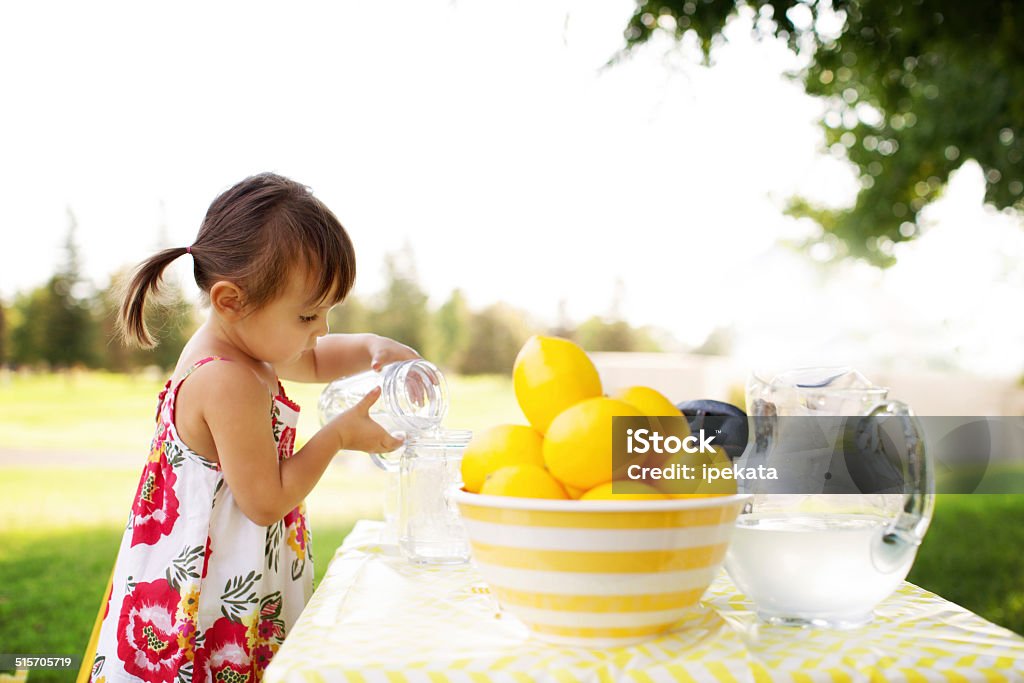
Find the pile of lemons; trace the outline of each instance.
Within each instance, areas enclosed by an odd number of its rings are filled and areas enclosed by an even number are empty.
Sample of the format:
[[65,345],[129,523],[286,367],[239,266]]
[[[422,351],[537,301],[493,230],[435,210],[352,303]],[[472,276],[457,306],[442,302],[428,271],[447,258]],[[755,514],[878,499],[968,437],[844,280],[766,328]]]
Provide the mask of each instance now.
[[635,417],[682,416],[681,412],[662,394],[649,387],[635,385],[604,397],[598,372],[586,353],[571,341],[555,337],[533,336],[522,347],[512,368],[515,396],[530,425],[501,424],[477,433],[466,448],[462,463],[462,477],[466,491],[483,494],[535,498],[597,500],[649,500],[736,492],[728,490],[703,491],[698,487],[693,494],[668,493],[644,482],[628,480],[615,481],[613,494],[612,417]]

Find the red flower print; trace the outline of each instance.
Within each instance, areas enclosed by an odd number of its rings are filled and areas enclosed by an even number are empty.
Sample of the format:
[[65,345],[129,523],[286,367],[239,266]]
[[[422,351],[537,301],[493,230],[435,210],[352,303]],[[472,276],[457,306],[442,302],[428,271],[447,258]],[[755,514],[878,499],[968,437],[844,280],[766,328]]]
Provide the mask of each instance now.
[[279,624],[272,621],[264,620],[259,623],[258,630],[258,637],[261,642],[265,642],[273,639],[282,640],[284,635],[283,630]]
[[182,653],[179,647],[176,618],[180,596],[164,578],[151,582],[137,584],[122,602],[118,625],[117,654],[124,664],[125,671],[148,682],[163,682],[170,683],[175,680],[178,670],[182,663]]
[[296,507],[284,517],[284,523],[288,532],[287,539],[288,544],[295,552],[297,557],[302,558],[306,549],[308,535],[305,516],[303,515],[300,507]]
[[253,655],[254,664],[257,671],[261,673],[267,668],[274,655],[274,650],[268,645],[264,644],[255,648]]
[[173,487],[177,479],[172,467],[168,463],[166,455],[161,449],[159,457],[148,462],[143,472],[132,508],[133,516],[132,546],[140,544],[154,545],[162,536],[169,535],[179,516],[179,503]]
[[200,681],[212,680],[251,681],[255,680],[249,648],[246,625],[220,616],[206,632],[204,644],[196,653],[194,667],[193,680]]
[[296,433],[296,428],[285,426],[281,433],[278,445],[278,451],[279,459],[286,459],[291,457],[293,453]]
[[208,535],[204,554],[204,562],[201,574],[201,578],[205,579],[207,575],[209,563],[210,558],[212,553],[211,540]]

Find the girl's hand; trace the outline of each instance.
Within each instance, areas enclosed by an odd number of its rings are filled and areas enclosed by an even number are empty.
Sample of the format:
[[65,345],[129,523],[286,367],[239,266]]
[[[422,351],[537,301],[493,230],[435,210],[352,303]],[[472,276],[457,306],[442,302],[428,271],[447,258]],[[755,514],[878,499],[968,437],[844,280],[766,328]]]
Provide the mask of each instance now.
[[370,417],[369,410],[379,397],[382,390],[378,387],[372,390],[356,404],[329,422],[324,429],[334,429],[340,439],[341,449],[378,453],[390,452],[404,445],[404,439],[391,434]]
[[384,366],[394,362],[408,360],[418,359],[422,357],[413,349],[392,339],[376,335],[368,338],[367,346],[371,359],[371,370],[380,371]]

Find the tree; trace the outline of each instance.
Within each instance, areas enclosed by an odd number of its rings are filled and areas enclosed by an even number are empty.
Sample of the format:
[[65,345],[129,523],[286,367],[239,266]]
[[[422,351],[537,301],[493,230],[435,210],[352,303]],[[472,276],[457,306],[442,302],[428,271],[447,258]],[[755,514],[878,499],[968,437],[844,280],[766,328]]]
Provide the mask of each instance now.
[[699,346],[693,349],[692,353],[703,355],[711,355],[726,356],[730,355],[733,349],[735,337],[735,328],[731,325],[727,326],[716,326]]
[[121,342],[116,322],[121,303],[122,286],[131,275],[130,271],[121,271],[112,275],[109,287],[97,294],[95,308],[102,343],[98,349],[104,367],[118,371],[129,371],[142,366],[156,366],[165,371],[173,369],[176,365],[182,349],[196,329],[196,317],[194,307],[185,297],[180,285],[176,282],[165,279],[161,286],[159,299],[148,300],[145,313],[146,325],[158,343],[154,349],[130,348]]
[[[823,239],[837,247],[836,255],[857,257],[882,266],[893,264],[892,245],[920,235],[920,209],[939,196],[951,172],[971,158],[985,171],[987,201],[999,208],[1024,209],[1024,43],[1017,34],[1024,23],[1024,3],[1001,0],[831,0],[639,0],[625,31],[624,56],[660,31],[680,40],[694,33],[708,62],[728,20],[744,7],[756,12],[755,33],[785,39],[790,48],[808,57],[807,66],[795,74],[809,94],[822,98],[828,104],[822,123],[830,150],[853,162],[862,186],[852,208],[838,211],[823,210],[798,197],[790,201],[789,214],[814,218],[823,226]],[[830,18],[837,18],[838,31],[829,31]]]
[[33,366],[45,362],[44,346],[46,342],[47,314],[51,307],[49,287],[38,287],[27,293],[18,293],[15,298],[12,309],[11,331],[10,336],[11,341],[10,360],[14,366]]
[[394,339],[419,350],[423,348],[428,320],[427,295],[419,285],[411,247],[406,245],[401,251],[385,255],[386,282],[385,287],[379,298],[379,303],[370,310],[369,322],[374,332]]
[[659,351],[660,347],[645,330],[632,327],[629,323],[620,319],[608,319],[598,316],[593,316],[581,324],[576,330],[575,335],[580,345],[587,351],[601,352],[648,352]]
[[614,284],[607,314],[603,316],[593,316],[582,323],[572,335],[585,350],[600,352],[627,352],[656,351],[660,350],[659,346],[645,330],[632,327],[623,317],[623,311],[625,307],[626,291],[625,283],[621,278],[617,278]]
[[68,229],[65,241],[65,261],[49,283],[52,293],[53,307],[50,311],[48,337],[46,345],[48,360],[52,366],[65,368],[77,364],[95,364],[92,342],[96,333],[88,295],[84,290],[85,284],[81,276],[81,264],[76,240],[77,221],[72,210],[68,208]]
[[455,289],[444,304],[434,313],[429,343],[425,352],[430,359],[442,367],[455,367],[459,365],[468,349],[469,335],[469,326],[471,314],[464,295],[460,289]]
[[18,364],[32,364],[45,363],[54,368],[67,368],[78,364],[96,365],[94,342],[96,327],[88,295],[83,290],[86,286],[80,275],[80,263],[75,236],[77,221],[69,208],[69,225],[65,243],[65,260],[47,283],[16,299],[17,327],[12,330],[12,360]]
[[2,300],[0,300],[0,367],[3,367],[7,361],[7,313],[6,308]]
[[523,313],[513,309],[502,303],[496,303],[473,315],[469,323],[468,336],[466,351],[457,370],[465,375],[494,373],[510,375],[517,354],[531,333]]
[[331,332],[348,333],[364,332],[368,329],[369,310],[364,302],[357,296],[351,293],[345,299],[345,300],[331,310],[328,317],[329,328]]

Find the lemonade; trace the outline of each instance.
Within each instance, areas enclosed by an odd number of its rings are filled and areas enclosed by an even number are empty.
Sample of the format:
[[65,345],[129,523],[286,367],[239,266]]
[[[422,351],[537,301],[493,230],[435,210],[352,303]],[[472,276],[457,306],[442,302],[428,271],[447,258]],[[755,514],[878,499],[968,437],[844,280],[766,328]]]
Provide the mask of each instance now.
[[854,514],[757,513],[739,517],[724,565],[737,587],[758,605],[758,614],[769,621],[818,623],[841,627],[853,627],[870,621],[872,609],[895,590],[909,572],[913,559],[913,552],[891,572],[883,573],[872,564],[872,548],[887,528],[887,521],[880,517]]

